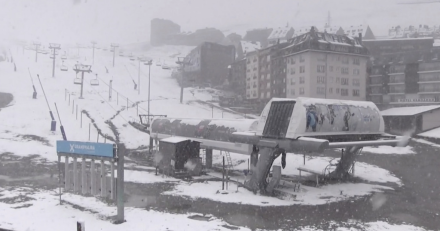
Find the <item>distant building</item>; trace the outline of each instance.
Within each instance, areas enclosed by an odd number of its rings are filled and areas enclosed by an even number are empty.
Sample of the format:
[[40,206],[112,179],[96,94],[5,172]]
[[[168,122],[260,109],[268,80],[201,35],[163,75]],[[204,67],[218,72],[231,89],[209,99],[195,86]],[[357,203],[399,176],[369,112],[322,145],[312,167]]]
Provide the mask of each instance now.
[[246,56],[247,53],[255,51],[261,49],[261,44],[258,42],[240,41],[237,48],[237,58],[240,59]]
[[343,30],[344,35],[352,37],[358,37],[360,33],[361,34],[363,39],[368,40],[366,39],[371,40],[376,38],[373,32],[369,26],[370,25],[361,25],[357,26],[352,26],[344,28],[343,27],[341,32],[336,33],[340,35]]
[[271,95],[273,97],[282,98],[286,98],[286,79],[287,75],[286,70],[286,60],[284,57],[285,54],[283,49],[290,44],[287,42],[283,43],[277,44],[271,47],[271,77],[270,75],[271,81],[271,86],[272,90]]
[[365,47],[361,45],[361,39],[357,37],[350,37],[343,35],[339,35],[322,32],[317,32],[313,26],[310,32],[291,39],[283,50],[283,56],[286,61],[286,98],[306,97],[336,99],[353,100],[366,100],[366,95],[365,86],[367,74],[368,51]]
[[259,72],[258,67],[259,69],[258,60],[258,51],[254,51],[246,54],[246,99],[252,100],[253,99],[258,99],[259,97]]
[[292,38],[292,37],[294,34],[294,29],[291,27],[287,27],[289,26],[282,28],[277,28],[272,31],[268,38],[268,44],[269,46],[272,45],[279,43],[287,42],[288,39]]
[[208,84],[212,86],[216,86],[221,85],[227,82],[230,74],[228,66],[235,61],[235,46],[225,46],[214,43],[205,42],[195,48],[186,56],[185,60],[191,64],[186,65],[184,69],[184,75],[187,81],[193,82],[194,84],[199,86]]
[[265,29],[257,29],[251,30],[246,32],[246,34],[243,38],[243,40],[248,41],[255,42],[259,42],[262,48],[267,47],[268,43],[268,38],[273,30],[272,28],[267,28]]
[[371,56],[371,61],[370,74],[368,80],[368,100],[372,101],[382,109],[401,106],[434,105],[440,104],[440,48],[433,46],[434,38],[406,38],[404,39],[370,40],[364,40],[364,45],[369,49]]
[[153,46],[165,45],[170,36],[175,35],[180,33],[180,26],[177,24],[169,20],[155,18],[155,19],[151,20],[150,39],[150,44]]
[[238,59],[234,62],[231,65],[231,77],[230,82],[231,90],[238,95],[243,99],[246,99],[246,58],[241,58],[243,59]]
[[258,51],[258,67],[259,65],[258,72],[258,84],[259,88],[258,92],[260,101],[267,102],[272,98],[271,91],[271,46],[270,46],[266,48]]
[[427,37],[440,38],[440,27],[438,26],[419,25],[418,27],[416,26],[401,27],[400,25],[390,28],[388,34],[389,39],[390,38],[414,38]]

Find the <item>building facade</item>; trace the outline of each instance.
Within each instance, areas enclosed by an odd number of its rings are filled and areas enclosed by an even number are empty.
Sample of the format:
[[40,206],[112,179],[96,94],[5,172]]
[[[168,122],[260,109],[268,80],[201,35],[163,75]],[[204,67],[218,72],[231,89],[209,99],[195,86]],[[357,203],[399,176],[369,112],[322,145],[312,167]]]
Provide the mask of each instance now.
[[364,42],[370,49],[372,56],[370,64],[370,74],[368,80],[368,95],[367,99],[372,101],[383,109],[394,107],[424,105],[440,104],[440,49],[433,46],[434,38],[411,38],[407,39],[373,40]]
[[258,84],[259,88],[258,92],[260,101],[264,102],[268,102],[272,97],[271,92],[272,87],[271,84],[271,47],[270,47],[263,49],[258,52]]
[[184,75],[187,79],[187,80],[192,82],[196,85],[205,85],[216,86],[224,84],[229,80],[230,72],[229,67],[235,60],[235,46],[225,46],[214,43],[205,42],[192,50],[184,59],[190,64],[185,65],[184,71]]
[[366,48],[362,46],[360,38],[354,38],[343,35],[330,34],[323,32],[316,32],[313,27],[309,32],[300,36],[296,37],[289,41],[289,45],[283,49],[283,57],[286,61],[286,98],[306,97],[336,99],[351,100],[357,100],[361,101],[366,99],[366,86],[367,70],[368,52]]
[[248,61],[244,58],[231,63],[231,78],[230,82],[231,90],[238,95],[243,99],[247,98],[246,97],[246,61]]
[[258,62],[259,64],[258,55],[258,51],[255,51],[247,53],[246,60],[246,99],[250,100],[254,100],[259,98],[259,67]]

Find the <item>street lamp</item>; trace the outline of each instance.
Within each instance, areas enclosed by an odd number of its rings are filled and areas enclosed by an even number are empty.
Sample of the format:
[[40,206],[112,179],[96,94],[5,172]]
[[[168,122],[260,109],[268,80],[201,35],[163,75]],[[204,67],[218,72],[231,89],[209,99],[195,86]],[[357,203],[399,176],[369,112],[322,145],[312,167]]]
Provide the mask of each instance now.
[[53,70],[52,77],[54,77],[55,69],[55,62],[57,51],[58,50],[60,49],[60,44],[54,43],[50,43],[50,47],[48,48],[52,49],[52,54],[51,58],[53,58]]
[[111,46],[113,50],[113,68],[115,64],[115,56],[116,48],[120,46],[119,45],[115,43],[112,43]]
[[40,42],[35,42],[33,43],[35,46],[36,55],[35,58],[35,62],[37,62],[38,48],[41,44]]
[[149,66],[149,74],[148,91],[148,121],[147,126],[149,127],[150,120],[149,116],[150,118],[150,94],[151,90],[150,85],[151,81],[150,80],[150,73],[152,72],[150,72],[153,59],[152,61],[151,59],[147,61],[143,64]]
[[81,91],[79,99],[83,99],[83,90],[84,78],[84,74],[85,72],[90,73],[91,71],[91,65],[77,64],[76,64],[73,70],[77,73],[81,72],[82,76],[81,83]]

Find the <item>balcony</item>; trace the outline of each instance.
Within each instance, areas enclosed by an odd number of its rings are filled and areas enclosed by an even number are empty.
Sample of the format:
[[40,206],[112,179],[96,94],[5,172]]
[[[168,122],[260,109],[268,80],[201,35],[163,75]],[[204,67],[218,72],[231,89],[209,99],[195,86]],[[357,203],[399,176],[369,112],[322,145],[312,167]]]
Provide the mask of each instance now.
[[417,83],[433,83],[440,82],[440,76],[425,76],[421,75],[419,78],[419,82]]
[[418,94],[440,94],[440,86],[421,86],[420,85]]
[[391,95],[396,94],[405,94],[405,88],[390,88],[389,94]]
[[421,63],[419,66],[419,73],[428,72],[440,72],[440,63]]

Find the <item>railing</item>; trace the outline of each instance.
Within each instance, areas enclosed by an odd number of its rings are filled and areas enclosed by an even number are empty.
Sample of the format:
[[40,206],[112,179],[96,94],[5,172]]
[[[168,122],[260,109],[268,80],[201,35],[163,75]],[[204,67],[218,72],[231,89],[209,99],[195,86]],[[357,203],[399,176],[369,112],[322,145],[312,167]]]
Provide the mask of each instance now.
[[405,89],[403,88],[390,88],[390,92],[388,93],[405,93]]

